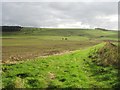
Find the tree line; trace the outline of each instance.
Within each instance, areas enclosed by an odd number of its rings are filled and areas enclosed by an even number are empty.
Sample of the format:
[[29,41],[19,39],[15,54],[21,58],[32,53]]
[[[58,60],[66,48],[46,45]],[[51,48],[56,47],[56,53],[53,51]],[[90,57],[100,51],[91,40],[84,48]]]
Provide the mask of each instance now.
[[101,28],[94,28],[97,30],[107,31],[107,29]]
[[1,26],[0,29],[2,27],[2,32],[12,32],[19,31],[23,28],[21,26]]

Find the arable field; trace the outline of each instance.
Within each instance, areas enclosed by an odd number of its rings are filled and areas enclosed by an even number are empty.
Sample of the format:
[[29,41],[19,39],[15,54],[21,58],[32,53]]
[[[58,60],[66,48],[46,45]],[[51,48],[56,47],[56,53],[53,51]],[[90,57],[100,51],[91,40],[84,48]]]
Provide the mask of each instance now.
[[3,61],[2,70],[2,88],[118,88],[120,84],[119,83],[118,70],[119,70],[117,66],[118,64],[118,51],[117,53],[118,47],[117,43],[118,41],[118,32],[114,31],[107,31],[87,29],[88,30],[82,29],[49,29],[27,28],[23,28],[21,31],[17,32],[7,32],[3,33],[2,40],[2,63]]

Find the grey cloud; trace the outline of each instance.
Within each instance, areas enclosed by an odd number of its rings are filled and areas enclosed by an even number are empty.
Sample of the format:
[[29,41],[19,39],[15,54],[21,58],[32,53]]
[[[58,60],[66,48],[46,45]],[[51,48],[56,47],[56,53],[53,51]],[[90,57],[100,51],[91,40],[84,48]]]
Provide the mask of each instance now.
[[60,24],[64,24],[78,22],[82,22],[82,24],[86,24],[91,26],[92,27],[101,27],[111,29],[117,28],[117,22],[113,22],[105,21],[104,19],[100,19],[102,20],[95,18],[98,16],[104,16],[117,15],[117,2],[44,2],[36,3],[28,2],[24,2],[22,3],[3,3],[3,7],[2,5],[3,10],[2,15],[3,21],[3,25],[16,25],[27,26],[44,27],[56,27]]
[[0,25],[2,25],[2,3],[0,1]]

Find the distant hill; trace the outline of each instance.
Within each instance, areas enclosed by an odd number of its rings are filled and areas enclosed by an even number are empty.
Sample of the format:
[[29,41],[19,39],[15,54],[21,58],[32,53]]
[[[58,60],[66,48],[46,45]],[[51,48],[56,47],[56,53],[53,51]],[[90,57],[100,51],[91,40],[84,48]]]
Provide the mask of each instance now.
[[13,36],[17,35],[18,37],[18,35],[22,36],[20,35],[25,36],[66,36],[64,37],[77,36],[91,38],[97,38],[95,39],[100,38],[102,39],[107,38],[105,39],[109,38],[116,39],[118,38],[118,32],[116,31],[103,30],[97,29],[98,30],[94,29],[74,29],[70,28],[72,29],[56,28],[37,28],[23,27],[24,28],[20,27],[14,27],[18,29],[16,30],[12,30],[15,32],[10,33],[12,32],[3,32],[3,36],[8,36],[12,35]]

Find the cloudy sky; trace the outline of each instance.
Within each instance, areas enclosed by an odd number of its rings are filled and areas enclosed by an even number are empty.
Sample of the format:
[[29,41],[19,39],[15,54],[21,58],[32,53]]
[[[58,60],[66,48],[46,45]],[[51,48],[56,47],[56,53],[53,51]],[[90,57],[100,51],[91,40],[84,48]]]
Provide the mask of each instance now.
[[2,25],[18,25],[25,26],[42,27],[46,27],[65,28],[92,28],[99,27],[109,29],[117,29],[118,27],[118,3],[116,2],[2,2]]

